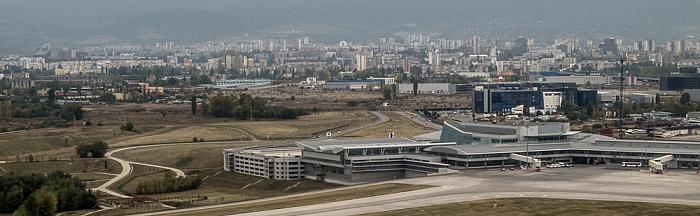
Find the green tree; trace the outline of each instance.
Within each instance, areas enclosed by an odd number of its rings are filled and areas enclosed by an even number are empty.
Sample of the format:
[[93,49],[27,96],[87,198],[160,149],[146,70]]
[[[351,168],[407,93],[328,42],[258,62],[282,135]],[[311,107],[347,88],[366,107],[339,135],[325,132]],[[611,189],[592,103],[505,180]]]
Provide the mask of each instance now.
[[55,103],[55,91],[54,89],[50,89],[48,92],[48,101],[53,103],[54,101]]
[[131,122],[127,122],[126,124],[121,126],[120,129],[123,131],[133,131],[134,127],[134,126]]
[[595,107],[593,101],[589,100],[589,101],[586,108],[586,112],[587,116],[592,117],[594,117],[594,113]]
[[529,116],[530,114],[530,109],[531,103],[529,98],[525,100],[524,99],[523,106],[523,116]]
[[413,92],[414,96],[417,96],[418,92],[418,86],[419,80],[414,77],[416,76],[412,76],[410,81],[413,85]]
[[77,146],[76,147],[76,155],[77,155],[81,158],[87,158],[89,156],[90,150],[90,146],[88,145],[81,144]]
[[196,114],[197,104],[196,97],[194,96],[192,96],[191,101],[191,109],[192,115],[195,115]]
[[8,120],[13,117],[12,116],[13,109],[12,102],[9,100],[5,100],[0,107],[0,117],[5,120]]
[[104,157],[105,153],[106,153],[108,148],[108,144],[103,141],[95,141],[90,145],[89,149],[91,154],[93,158],[100,158]]
[[200,106],[201,106],[201,111],[202,115],[210,115],[209,108],[209,103],[205,100],[203,100]]
[[97,100],[100,102],[111,103],[115,103],[116,101],[116,96],[114,94],[108,93],[104,93],[100,95]]
[[682,93],[682,94],[680,98],[680,103],[684,105],[688,104],[690,101],[690,94],[686,92]]
[[44,186],[39,190],[34,192],[20,207],[13,215],[53,215],[57,210],[58,199],[54,191],[51,190],[50,187]]
[[659,93],[656,93],[655,98],[654,104],[655,102],[655,104],[659,104],[661,101],[661,97]]
[[65,120],[81,120],[83,117],[82,105],[78,103],[69,103],[62,109],[61,113],[61,117]]
[[382,90],[383,95],[386,100],[391,100],[393,98],[394,92],[393,88],[391,86],[387,85],[385,85]]

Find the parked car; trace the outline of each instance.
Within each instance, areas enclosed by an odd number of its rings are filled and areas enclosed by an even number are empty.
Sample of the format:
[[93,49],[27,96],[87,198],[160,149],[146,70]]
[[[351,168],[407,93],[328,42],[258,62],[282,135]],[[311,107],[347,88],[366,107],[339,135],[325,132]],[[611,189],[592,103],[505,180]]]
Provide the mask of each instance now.
[[547,164],[546,167],[549,168],[559,168],[562,166],[556,163],[550,163],[552,164]]

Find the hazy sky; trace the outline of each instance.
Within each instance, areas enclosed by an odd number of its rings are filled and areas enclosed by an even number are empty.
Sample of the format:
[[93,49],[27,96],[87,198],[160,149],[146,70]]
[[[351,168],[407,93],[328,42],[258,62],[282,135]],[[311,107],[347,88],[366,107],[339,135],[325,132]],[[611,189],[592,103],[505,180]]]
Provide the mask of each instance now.
[[[509,40],[518,35],[536,38],[553,38],[565,36],[588,38],[618,37],[636,40],[641,38],[676,39],[690,35],[697,36],[700,18],[700,0],[495,0],[491,1],[449,0],[396,0],[392,1],[372,0],[350,0],[342,1],[320,0],[200,0],[196,1],[170,0],[0,0],[0,53],[37,47],[46,42],[69,45],[127,42],[132,43],[149,43],[153,41],[203,41],[236,36],[246,33],[263,34],[267,31],[300,29],[320,40],[327,36],[330,41],[345,37],[349,40],[367,40],[377,37],[389,37],[393,32],[404,31],[436,32],[444,36],[469,38],[474,35],[505,38]],[[401,28],[407,23],[419,24],[414,28]]]

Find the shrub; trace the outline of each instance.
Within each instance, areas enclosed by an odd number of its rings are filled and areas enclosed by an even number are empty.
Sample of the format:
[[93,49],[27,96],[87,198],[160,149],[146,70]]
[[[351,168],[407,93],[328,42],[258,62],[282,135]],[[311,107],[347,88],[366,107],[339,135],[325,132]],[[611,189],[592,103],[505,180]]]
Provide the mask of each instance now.
[[126,124],[121,126],[120,129],[123,131],[133,131],[134,129],[134,125],[130,122],[126,123]]

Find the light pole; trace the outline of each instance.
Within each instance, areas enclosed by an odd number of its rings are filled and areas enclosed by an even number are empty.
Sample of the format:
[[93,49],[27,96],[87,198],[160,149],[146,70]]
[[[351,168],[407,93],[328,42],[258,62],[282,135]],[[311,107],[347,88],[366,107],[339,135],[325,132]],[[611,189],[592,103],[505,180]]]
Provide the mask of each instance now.
[[623,126],[623,119],[624,117],[622,113],[623,112],[624,94],[623,96],[624,82],[624,75],[623,64],[625,60],[621,58],[620,61],[620,84],[619,89],[620,87],[620,93],[618,103],[619,101],[619,109],[618,113],[619,121],[619,139],[623,139],[623,130],[622,132]]

